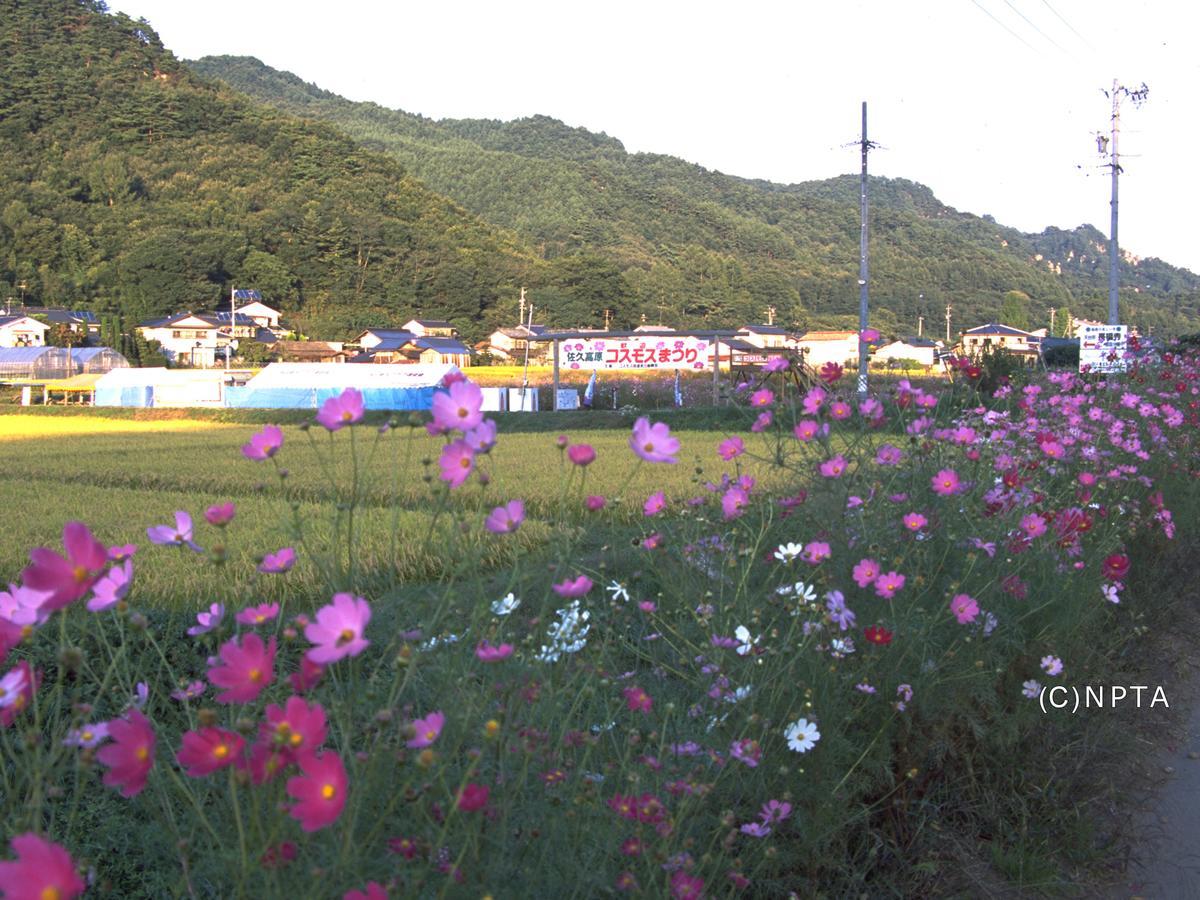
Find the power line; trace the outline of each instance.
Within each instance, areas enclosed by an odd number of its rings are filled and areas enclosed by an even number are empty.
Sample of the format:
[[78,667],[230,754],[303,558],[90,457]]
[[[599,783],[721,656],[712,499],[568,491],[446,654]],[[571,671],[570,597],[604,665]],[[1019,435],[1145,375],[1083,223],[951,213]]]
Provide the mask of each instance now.
[[1043,0],[1044,5],[1081,41],[1090,49],[1094,51],[1095,48],[1060,14],[1051,5],[1047,0]]
[[1065,49],[1041,30],[1035,23],[1026,16],[1009,0],[1004,0],[1005,4],[1011,9],[1044,38],[1056,48],[1063,53],[1068,53]]
[[1034,52],[1040,52],[1027,41],[997,18],[976,0],[972,0],[972,3],[1012,36],[1018,40]]

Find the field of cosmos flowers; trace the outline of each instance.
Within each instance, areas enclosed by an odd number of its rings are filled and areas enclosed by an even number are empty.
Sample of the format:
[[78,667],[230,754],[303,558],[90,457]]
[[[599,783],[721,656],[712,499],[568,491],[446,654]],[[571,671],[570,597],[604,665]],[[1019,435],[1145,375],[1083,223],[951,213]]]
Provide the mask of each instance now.
[[[0,888],[7,897],[358,897],[835,896],[937,892],[943,866],[927,833],[956,827],[941,798],[969,781],[979,748],[1012,761],[1046,720],[1036,699],[1046,685],[1102,677],[1155,597],[1138,594],[1138,572],[1195,523],[1200,358],[1177,351],[1116,377],[1057,373],[992,385],[969,363],[936,391],[899,380],[877,396],[858,397],[836,366],[803,391],[781,377],[738,393],[746,428],[710,435],[702,465],[691,467],[668,423],[641,416],[617,440],[524,434],[527,478],[491,474],[506,437],[480,412],[481,391],[467,379],[448,384],[421,425],[367,424],[355,390],[327,402],[310,426],[262,427],[225,461],[231,477],[274,482],[276,506],[225,501],[128,524],[122,543],[101,542],[94,521],[61,521],[62,545],[32,548],[0,598],[0,755],[8,852],[0,866]],[[414,439],[435,450],[404,492],[380,495],[379,474]],[[165,605],[146,587],[160,567],[210,572],[196,596]],[[288,543],[257,546],[250,515],[279,514]],[[621,478],[588,478],[601,465],[619,465]]]

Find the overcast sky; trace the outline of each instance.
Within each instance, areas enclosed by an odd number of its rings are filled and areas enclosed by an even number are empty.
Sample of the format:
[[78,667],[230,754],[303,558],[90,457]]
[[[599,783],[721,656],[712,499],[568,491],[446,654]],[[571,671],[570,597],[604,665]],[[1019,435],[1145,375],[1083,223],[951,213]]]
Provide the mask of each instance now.
[[338,94],[432,117],[516,118],[540,113],[620,139],[628,150],[670,154],[730,174],[792,183],[859,171],[857,147],[862,101],[868,101],[870,138],[883,146],[870,158],[871,173],[926,183],[944,203],[1029,231],[1091,223],[1108,234],[1110,183],[1096,148],[1096,132],[1110,129],[1111,104],[1103,92],[1116,79],[1131,88],[1149,84],[1149,100],[1138,108],[1126,101],[1121,116],[1120,246],[1139,256],[1156,256],[1200,273],[1200,243],[1194,225],[1200,212],[1200,171],[1188,163],[1200,145],[1200,6],[1180,0],[850,0],[722,3],[613,0],[585,3],[542,0],[437,3],[292,0],[108,0],[112,8],[149,20],[175,55],[188,59],[217,54],[251,55]]

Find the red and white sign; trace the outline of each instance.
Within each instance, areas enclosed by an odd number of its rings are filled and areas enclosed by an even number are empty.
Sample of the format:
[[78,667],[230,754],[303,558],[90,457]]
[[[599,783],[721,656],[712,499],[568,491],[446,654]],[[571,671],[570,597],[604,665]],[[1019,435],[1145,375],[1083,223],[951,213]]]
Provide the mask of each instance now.
[[559,342],[559,364],[561,368],[616,370],[624,369],[711,370],[713,353],[711,340],[680,336],[675,337],[573,339]]

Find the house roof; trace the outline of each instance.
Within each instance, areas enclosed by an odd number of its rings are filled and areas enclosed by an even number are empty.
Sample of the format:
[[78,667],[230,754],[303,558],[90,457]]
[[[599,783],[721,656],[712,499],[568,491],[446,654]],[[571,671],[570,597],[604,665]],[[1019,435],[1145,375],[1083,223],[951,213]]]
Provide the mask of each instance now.
[[[217,328],[220,323],[218,317],[212,314],[187,311],[173,314],[155,319],[147,320],[139,323],[138,327],[147,328],[154,328],[169,327],[181,321],[191,318],[200,319],[207,327]],[[250,321],[245,324],[255,324]],[[228,321],[228,313],[225,320]]]
[[1031,333],[1014,327],[996,323],[990,323],[979,326],[963,331],[967,335],[999,335],[1004,336],[1037,337]]
[[422,349],[429,349],[445,354],[469,354],[470,350],[460,341],[454,338],[438,337],[417,337],[405,343],[414,345]]
[[894,343],[900,343],[911,347],[928,348],[935,348],[938,346],[936,341],[922,337],[911,336],[899,338]]
[[[258,323],[250,316],[236,311],[234,321],[234,326],[257,327]],[[221,324],[228,324],[231,316],[230,312],[226,311],[216,311],[211,317]],[[207,319],[211,314],[204,314]]]
[[454,326],[449,322],[444,320],[422,319],[411,319],[410,322],[414,322],[419,325],[426,328],[453,329]]
[[412,332],[402,329],[374,328],[368,328],[359,334],[357,340],[361,342],[362,338],[368,335],[373,335],[382,339],[395,338],[406,340],[416,337]]
[[92,311],[70,310],[63,308],[37,307],[25,307],[22,311],[24,315],[35,316],[40,316],[55,324],[98,324],[98,318]]
[[757,353],[763,353],[764,349],[741,339],[735,338],[728,338],[721,342],[723,346],[740,352]]
[[779,326],[756,324],[751,324],[742,326],[741,331],[756,334],[779,335],[784,335],[789,334],[787,330]]
[[0,329],[14,325],[23,320],[28,319],[40,327],[45,328],[45,324],[37,321],[29,316],[22,314],[16,314],[12,315],[0,316]]
[[846,330],[829,330],[825,331],[808,331],[799,336],[798,340],[802,342],[809,341],[839,341],[846,340],[850,338],[857,338],[857,332]]

